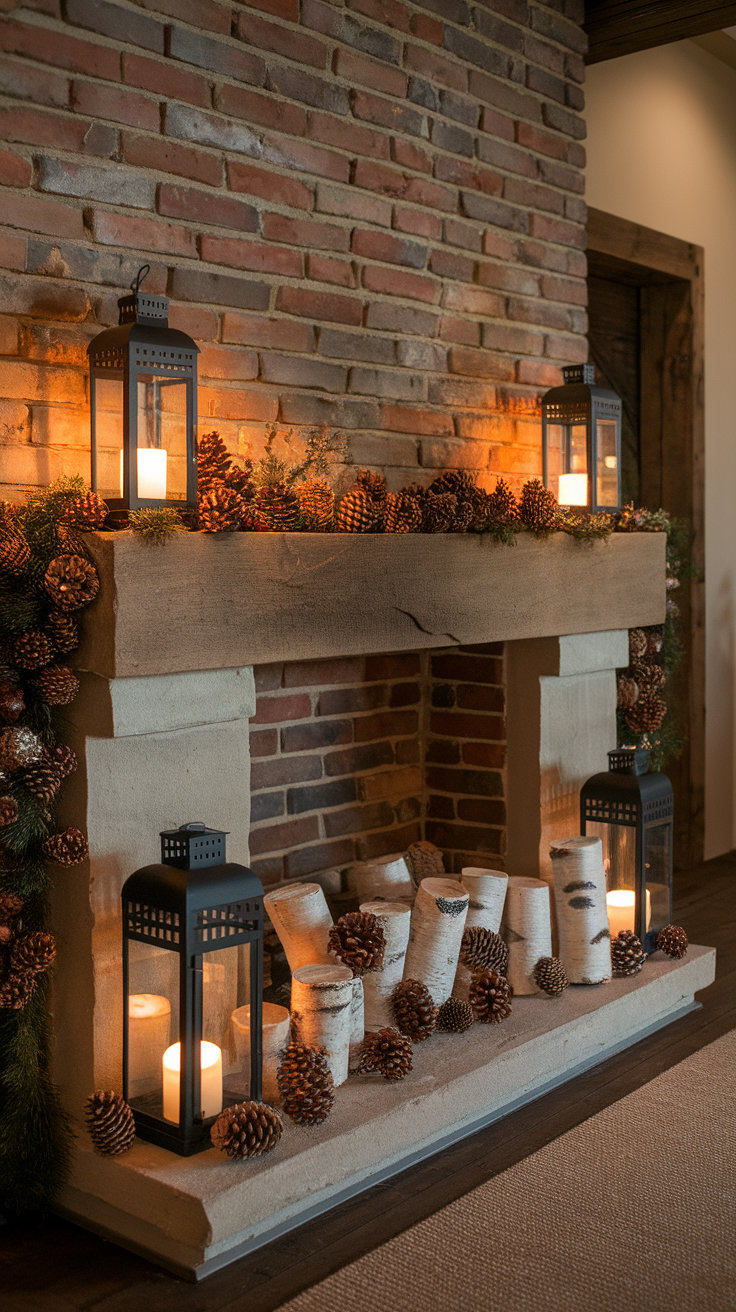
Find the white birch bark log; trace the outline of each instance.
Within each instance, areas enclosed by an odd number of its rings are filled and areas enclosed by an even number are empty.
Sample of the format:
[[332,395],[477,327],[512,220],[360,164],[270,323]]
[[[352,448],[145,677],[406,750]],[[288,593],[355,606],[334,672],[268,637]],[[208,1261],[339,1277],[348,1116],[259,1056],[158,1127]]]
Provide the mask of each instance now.
[[292,1037],[300,1043],[324,1048],[328,1065],[332,1073],[335,1086],[343,1084],[348,1077],[353,998],[354,994],[352,972],[346,966],[311,964],[297,968],[292,977],[291,1012]]
[[552,860],[559,940],[559,953],[570,983],[595,984],[610,979],[612,975],[609,926],[606,899],[606,881],[602,858],[601,838],[575,836],[567,839],[556,840],[551,844],[550,853]]
[[360,1060],[360,1050],[365,1034],[364,987],[364,977],[354,977],[352,983],[353,992],[351,1006],[349,1052],[349,1071],[356,1070]]
[[421,881],[412,914],[403,978],[419,980],[425,984],[437,1005],[441,1005],[451,994],[456,973],[469,898],[467,891],[458,882],[448,879],[428,878]]
[[375,916],[383,929],[385,940],[384,963],[382,969],[366,973],[363,977],[363,984],[365,1004],[365,1027],[369,1032],[396,1025],[390,1000],[393,991],[402,978],[410,929],[411,911],[406,903],[378,901],[362,903],[359,910]]
[[392,900],[399,899],[407,900],[410,906],[413,903],[416,891],[412,881],[411,873],[404,857],[399,855],[372,862],[364,862],[353,865],[348,871],[348,884],[358,897],[359,901],[382,899]]
[[[465,925],[465,929],[476,926],[498,933],[500,927],[508,882],[508,875],[480,868],[467,867],[462,869],[460,883],[469,893],[469,903]],[[469,988],[474,972],[459,959],[453,989],[453,996],[465,1001],[469,1001]]]
[[314,964],[329,964],[331,960],[327,947],[328,935],[333,923],[322,888],[316,883],[288,885],[264,896],[264,906],[283,947],[292,973],[303,965]]
[[552,955],[550,889],[544,881],[530,877],[509,877],[504,909],[501,934],[509,947],[508,981],[516,995],[522,996],[536,994],[539,990],[533,978],[533,970],[540,957]]
[[[277,1080],[277,1072],[290,1039],[290,1015],[287,1008],[271,1003],[263,1002],[262,1050],[262,1096],[265,1103],[276,1104],[281,1100]],[[250,1005],[248,1004],[232,1012],[232,1021],[238,1065],[243,1080],[242,1097],[250,1097]]]

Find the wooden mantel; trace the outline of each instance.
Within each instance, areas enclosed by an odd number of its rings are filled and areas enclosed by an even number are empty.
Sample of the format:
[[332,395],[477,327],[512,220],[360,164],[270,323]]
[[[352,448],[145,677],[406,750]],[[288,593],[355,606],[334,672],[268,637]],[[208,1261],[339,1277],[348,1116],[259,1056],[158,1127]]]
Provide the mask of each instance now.
[[605,541],[579,542],[560,532],[544,540],[521,534],[511,547],[477,535],[183,534],[161,546],[148,546],[131,533],[89,534],[91,552],[101,575],[100,599],[86,613],[77,666],[110,678],[237,667],[289,659],[298,660],[603,631],[664,622],[665,610],[665,534],[618,534]]

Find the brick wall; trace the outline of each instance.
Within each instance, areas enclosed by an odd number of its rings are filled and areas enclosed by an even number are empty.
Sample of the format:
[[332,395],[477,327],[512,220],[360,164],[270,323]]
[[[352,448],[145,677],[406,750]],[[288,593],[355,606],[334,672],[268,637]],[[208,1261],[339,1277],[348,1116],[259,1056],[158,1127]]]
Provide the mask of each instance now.
[[86,345],[92,335],[116,320],[116,301],[144,259],[152,265],[147,287],[171,295],[173,321],[201,343],[201,421],[218,426],[234,450],[258,449],[265,421],[336,424],[350,434],[355,461],[385,469],[393,485],[451,466],[474,468],[486,484],[500,471],[518,480],[539,470],[538,390],[557,381],[559,364],[586,358],[582,89],[582,0],[421,0],[252,0],[28,0],[23,6],[0,0],[0,453],[5,490],[47,482],[60,472],[89,471]]

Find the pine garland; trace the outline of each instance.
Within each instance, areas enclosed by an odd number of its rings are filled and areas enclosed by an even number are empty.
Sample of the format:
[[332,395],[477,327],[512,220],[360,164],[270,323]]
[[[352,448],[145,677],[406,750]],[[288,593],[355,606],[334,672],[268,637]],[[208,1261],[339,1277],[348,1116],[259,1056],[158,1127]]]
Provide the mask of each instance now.
[[[43,975],[23,1009],[0,1008],[0,1212],[9,1219],[46,1211],[65,1180],[69,1168],[72,1138],[71,1128],[50,1076],[49,1055],[51,1032],[48,975]],[[89,556],[80,533],[61,523],[67,506],[86,491],[82,477],[61,478],[50,487],[31,492],[25,505],[0,504],[0,535],[27,542],[31,552],[21,572],[0,572],[0,623],[3,641],[2,664],[10,669],[13,682],[21,687],[26,706],[16,724],[37,734],[48,754],[58,744],[63,708],[50,707],[42,698],[38,683],[39,670],[14,668],[12,639],[30,631],[43,632],[54,603],[42,584],[50,563],[56,556]],[[0,892],[21,898],[23,932],[48,929],[49,876],[42,860],[42,844],[55,830],[54,801],[46,806],[25,786],[23,769],[9,773],[3,784],[4,793],[16,800],[18,819],[0,829]]]

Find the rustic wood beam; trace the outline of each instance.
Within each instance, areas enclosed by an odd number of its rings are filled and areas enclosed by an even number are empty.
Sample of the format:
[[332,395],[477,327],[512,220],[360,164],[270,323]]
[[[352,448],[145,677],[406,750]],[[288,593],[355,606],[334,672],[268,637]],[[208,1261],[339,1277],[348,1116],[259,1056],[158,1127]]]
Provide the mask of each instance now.
[[589,38],[588,63],[595,63],[650,48],[718,31],[736,24],[736,3],[726,3],[713,0],[697,3],[693,0],[599,0],[586,0],[585,8],[586,18],[584,26]]

